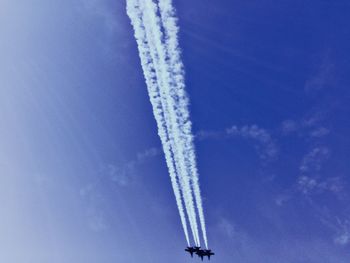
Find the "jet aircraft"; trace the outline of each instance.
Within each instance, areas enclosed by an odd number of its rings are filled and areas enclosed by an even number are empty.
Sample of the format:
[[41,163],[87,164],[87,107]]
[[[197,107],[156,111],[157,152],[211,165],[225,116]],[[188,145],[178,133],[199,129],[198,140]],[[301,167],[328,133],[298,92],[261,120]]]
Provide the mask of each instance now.
[[201,259],[203,262],[204,257],[208,257],[209,261],[212,255],[216,255],[209,249],[201,249],[201,247],[197,247],[197,246],[190,247],[188,246],[185,250],[185,251],[190,253],[190,254],[192,258],[194,253],[198,255]]
[[184,250],[190,253],[191,255],[191,257],[193,257],[193,253],[197,252],[195,251],[197,250],[193,247],[188,247]]
[[203,262],[203,259],[205,255],[205,254],[204,250],[198,250],[196,253],[201,259]]
[[199,251],[201,247],[194,246],[193,249],[194,247],[196,253],[197,252]]
[[210,261],[210,256],[215,255],[215,253],[213,253],[209,248],[208,250],[204,250],[205,256],[207,256]]
[[203,259],[206,255],[210,261],[210,257],[213,255],[215,255],[215,253],[214,253],[209,249],[199,249],[196,253],[201,259],[203,262]]
[[200,247],[194,246],[192,247],[187,247],[185,250],[185,251],[190,253],[191,255],[192,258],[193,256],[193,254],[198,252],[200,249]]

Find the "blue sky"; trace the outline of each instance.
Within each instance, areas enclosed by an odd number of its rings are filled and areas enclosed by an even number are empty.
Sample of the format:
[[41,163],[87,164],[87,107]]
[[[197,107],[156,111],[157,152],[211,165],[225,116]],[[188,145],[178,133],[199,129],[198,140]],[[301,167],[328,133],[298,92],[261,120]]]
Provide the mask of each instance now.
[[[0,262],[29,262],[191,262],[183,250],[186,245],[143,76],[131,25],[125,11],[125,1],[111,0],[43,1],[3,0],[0,4],[0,139],[0,199],[2,203],[0,214]],[[210,247],[217,253],[213,260],[220,262],[342,263],[350,261],[349,151],[350,147],[349,86],[350,4],[346,1],[232,1],[174,0],[180,27],[180,44],[185,69],[200,177]]]

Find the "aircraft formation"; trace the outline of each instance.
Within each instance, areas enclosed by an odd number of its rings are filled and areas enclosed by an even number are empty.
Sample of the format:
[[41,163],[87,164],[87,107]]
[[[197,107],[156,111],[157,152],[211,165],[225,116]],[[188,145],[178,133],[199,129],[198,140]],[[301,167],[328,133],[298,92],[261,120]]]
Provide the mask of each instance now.
[[209,261],[212,255],[216,255],[209,249],[202,249],[199,247],[195,246],[193,247],[187,247],[185,250],[185,251],[190,253],[191,257],[193,257],[193,254],[199,255],[197,256],[200,257],[203,262],[203,260],[204,257],[208,257]]
[[[141,63],[154,116],[157,123],[158,132],[162,145],[181,222],[187,244],[186,251],[190,253],[192,257],[194,253],[203,260],[204,256],[210,258],[214,253],[208,249],[208,245],[206,228],[203,205],[199,184],[199,177],[196,160],[196,156],[190,118],[189,105],[189,99],[186,94],[186,86],[178,33],[179,29],[174,7],[171,0],[127,0],[127,12],[134,30],[135,37],[138,47]],[[200,243],[201,239],[200,232],[206,249],[200,249]],[[190,247],[190,232],[195,246]],[[189,229],[187,223],[189,223],[191,233]]]

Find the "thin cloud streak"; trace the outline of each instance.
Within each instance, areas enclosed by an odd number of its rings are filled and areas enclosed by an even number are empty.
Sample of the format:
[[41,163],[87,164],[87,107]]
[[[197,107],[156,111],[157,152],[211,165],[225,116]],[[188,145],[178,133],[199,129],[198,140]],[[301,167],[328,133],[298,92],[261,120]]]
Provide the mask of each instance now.
[[[138,45],[141,61],[158,127],[158,132],[162,142],[180,214],[187,241],[188,237],[186,222],[184,216],[180,192],[183,199],[196,246],[200,245],[199,231],[197,222],[197,210],[200,223],[205,244],[208,248],[203,208],[198,179],[198,175],[190,120],[189,122],[188,99],[185,90],[183,66],[180,57],[177,35],[178,29],[171,1],[159,1],[158,5],[151,0],[143,1],[127,0],[127,12],[133,24]],[[196,204],[196,212],[194,200]]]
[[182,225],[186,240],[188,245],[190,244],[185,214],[183,204],[181,198],[181,194],[177,178],[177,172],[175,167],[173,155],[169,139],[169,137],[164,116],[163,108],[160,96],[160,93],[155,72],[154,63],[152,59],[150,48],[147,39],[142,19],[142,13],[138,1],[128,0],[127,3],[127,13],[131,20],[134,29],[134,33],[138,46],[141,63],[149,95],[158,129],[158,134],[161,140],[170,177]]
[[144,10],[143,15],[146,34],[149,42],[152,57],[155,62],[155,67],[164,113],[165,119],[174,156],[175,163],[178,170],[178,175],[183,197],[191,228],[196,244],[200,245],[198,230],[194,205],[190,183],[190,179],[187,172],[184,155],[184,148],[183,143],[180,137],[180,131],[176,124],[180,123],[177,119],[176,106],[176,101],[174,102],[172,98],[173,91],[172,90],[172,84],[170,83],[169,66],[166,62],[166,53],[165,48],[161,40],[162,40],[163,36],[161,31],[159,18],[157,15],[157,6],[151,1],[140,2],[142,10]]
[[180,52],[177,34],[179,30],[176,21],[175,12],[171,0],[163,0],[159,2],[160,13],[164,27],[166,48],[169,58],[171,83],[175,90],[174,90],[177,97],[177,100],[175,104],[179,113],[177,122],[182,133],[185,144],[184,143],[185,148],[184,152],[185,154],[187,166],[190,170],[190,176],[196,204],[197,208],[202,231],[204,242],[208,249],[208,245],[207,236],[201,194],[199,184],[198,171],[196,163],[194,144],[193,145],[192,125],[190,119],[188,108],[188,98],[186,94],[185,87],[184,74],[183,65],[180,58]]

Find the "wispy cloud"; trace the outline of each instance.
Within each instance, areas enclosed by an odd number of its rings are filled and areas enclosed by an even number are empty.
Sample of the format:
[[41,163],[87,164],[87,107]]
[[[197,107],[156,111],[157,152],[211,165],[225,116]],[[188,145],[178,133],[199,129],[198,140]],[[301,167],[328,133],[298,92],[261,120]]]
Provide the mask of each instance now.
[[350,239],[350,234],[347,230],[347,232],[342,233],[338,236],[334,238],[334,241],[335,243],[343,246],[349,243]]
[[134,159],[125,162],[120,164],[103,164],[97,173],[94,181],[80,188],[79,194],[82,199],[86,201],[87,206],[86,210],[87,226],[93,231],[98,232],[103,231],[109,228],[109,224],[105,215],[103,208],[105,204],[104,198],[100,192],[99,188],[105,183],[111,183],[111,182],[120,187],[126,187],[133,183],[137,176],[139,167],[145,164],[161,153],[160,148],[152,147],[136,154]]
[[323,210],[320,216],[321,222],[326,226],[334,231],[333,242],[338,245],[343,246],[348,245],[350,242],[350,221],[349,217],[345,218],[346,219],[341,219],[338,217],[331,216],[328,212],[324,212],[324,210]]
[[222,217],[221,219],[220,217],[218,224],[217,222],[217,227],[220,233],[231,239],[232,238],[235,236],[235,229],[234,225],[231,221],[226,218]]
[[[350,240],[350,227],[349,220],[345,219],[339,211],[335,212],[334,207],[332,206],[320,203],[320,199],[315,196],[321,196],[325,194],[333,194],[340,203],[341,201],[344,206],[348,201],[348,195],[346,190],[347,186],[346,183],[341,176],[326,176],[322,171],[323,164],[330,156],[330,151],[327,147],[323,146],[321,147],[316,147],[306,154],[302,160],[300,167],[300,175],[298,179],[296,189],[302,193],[305,196],[309,203],[311,208],[317,213],[320,220],[323,224],[334,231],[334,235],[333,240],[335,244],[342,245],[347,245]],[[339,217],[332,216],[337,213]]]
[[145,151],[138,153],[137,152],[136,163],[142,163],[152,158],[161,154],[161,150],[159,148],[153,147],[151,148],[145,150]]
[[98,232],[103,231],[109,228],[109,224],[104,213],[102,208],[104,201],[102,196],[98,193],[97,189],[97,183],[91,183],[81,188],[79,193],[82,199],[86,201],[87,206],[86,210],[86,214],[87,226],[93,231]]
[[282,122],[280,128],[282,135],[286,136],[289,135],[296,134],[301,137],[308,137],[317,139],[328,135],[330,133],[330,129],[327,128],[322,125],[322,118],[323,120],[322,112],[319,112],[315,113],[311,116],[302,118],[301,120],[296,120],[288,119]]
[[306,80],[304,88],[305,94],[311,96],[319,96],[322,92],[325,96],[318,100],[309,111],[299,118],[295,119],[287,119],[280,124],[280,133],[283,137],[287,137],[299,140],[300,146],[304,145],[308,148],[301,157],[295,183],[274,199],[277,206],[283,206],[286,202],[290,202],[298,196],[309,203],[309,207],[324,225],[333,230],[333,234],[330,238],[338,245],[347,245],[350,241],[350,230],[347,218],[339,208],[340,206],[344,210],[350,207],[347,205],[349,198],[347,191],[347,184],[342,174],[337,174],[328,168],[324,169],[332,154],[331,145],[327,144],[327,138],[333,132],[327,123],[329,123],[328,119],[332,111],[330,99],[327,96],[327,90],[336,85],[335,70],[335,66],[332,62],[330,52],[326,52],[316,64],[310,78]]
[[232,246],[238,251],[245,253],[250,245],[254,242],[248,234],[230,218],[222,216],[220,216],[216,224],[215,228],[215,232],[219,234],[220,235],[222,240],[223,240]]
[[275,159],[278,155],[279,150],[277,145],[275,141],[267,130],[262,128],[255,124],[251,125],[245,125],[240,127],[235,125],[228,128],[223,131],[209,131],[203,130],[198,132],[196,136],[196,140],[221,139],[228,139],[236,137],[245,139],[250,140],[254,142],[254,146],[261,160],[266,161],[270,161]]
[[200,141],[210,139],[223,139],[228,136],[226,134],[224,131],[214,131],[202,130],[198,132],[197,133],[195,136],[196,139]]
[[260,128],[256,125],[253,125],[249,126],[244,126],[240,128],[236,126],[232,126],[232,127],[226,130],[226,133],[231,136],[242,136],[243,138],[252,139],[259,143],[258,144],[257,143],[256,148],[258,152],[261,159],[266,160],[270,160],[274,159],[277,155],[278,153],[278,149],[270,134],[266,129]]
[[314,193],[323,193],[327,191],[335,194],[341,199],[343,195],[344,183],[340,176],[334,176],[326,178],[322,178],[321,174],[321,170],[324,163],[330,156],[330,150],[324,146],[320,147],[315,147],[306,154],[303,158],[299,167],[300,173],[297,184],[300,191],[305,194]]
[[281,129],[283,134],[289,134],[298,130],[299,126],[299,125],[296,121],[292,120],[286,120],[284,121],[283,121],[281,125]]
[[319,147],[315,147],[303,157],[301,164],[299,168],[302,173],[311,172],[316,172],[320,171],[321,168],[324,161],[328,159],[330,155],[330,151],[327,147],[323,146]]
[[100,232],[108,229],[109,228],[109,224],[107,223],[105,215],[100,211],[99,212],[95,211],[95,208],[91,207],[93,208],[88,209],[88,225],[90,229],[96,232]]
[[326,52],[322,59],[321,63],[317,63],[316,67],[315,68],[314,73],[305,83],[305,91],[309,93],[310,92],[315,92],[330,86],[334,83],[334,76],[335,66],[332,62],[331,60],[330,53]]
[[119,165],[115,164],[108,164],[104,165],[101,169],[101,173],[107,174],[110,179],[119,186],[126,186],[133,182],[133,181],[137,175],[137,171],[138,167],[156,156],[160,155],[161,151],[160,149],[153,147],[141,152],[137,153],[135,158]]
[[313,137],[317,137],[319,138],[325,136],[329,134],[330,130],[324,127],[319,127],[314,130],[310,132],[310,136]]
[[300,176],[298,182],[298,186],[302,193],[307,194],[312,193],[316,193],[320,194],[326,192],[330,192],[335,194],[340,197],[344,195],[340,195],[344,189],[344,183],[341,179],[340,177],[332,177],[325,180],[322,180],[303,175],[304,176]]
[[98,1],[100,0],[80,0],[81,6],[83,11],[94,16],[102,22],[104,27],[105,28],[107,33],[111,33],[110,34],[114,32],[119,28],[119,24],[118,24],[116,12],[114,10],[106,0]]
[[333,240],[334,240],[334,243],[338,245],[344,246],[350,243],[350,222],[348,221],[343,222],[345,223],[340,223],[339,228]]
[[275,200],[274,199],[276,205],[278,206],[282,206],[292,198],[292,195],[287,193],[283,194],[281,194],[276,197]]

